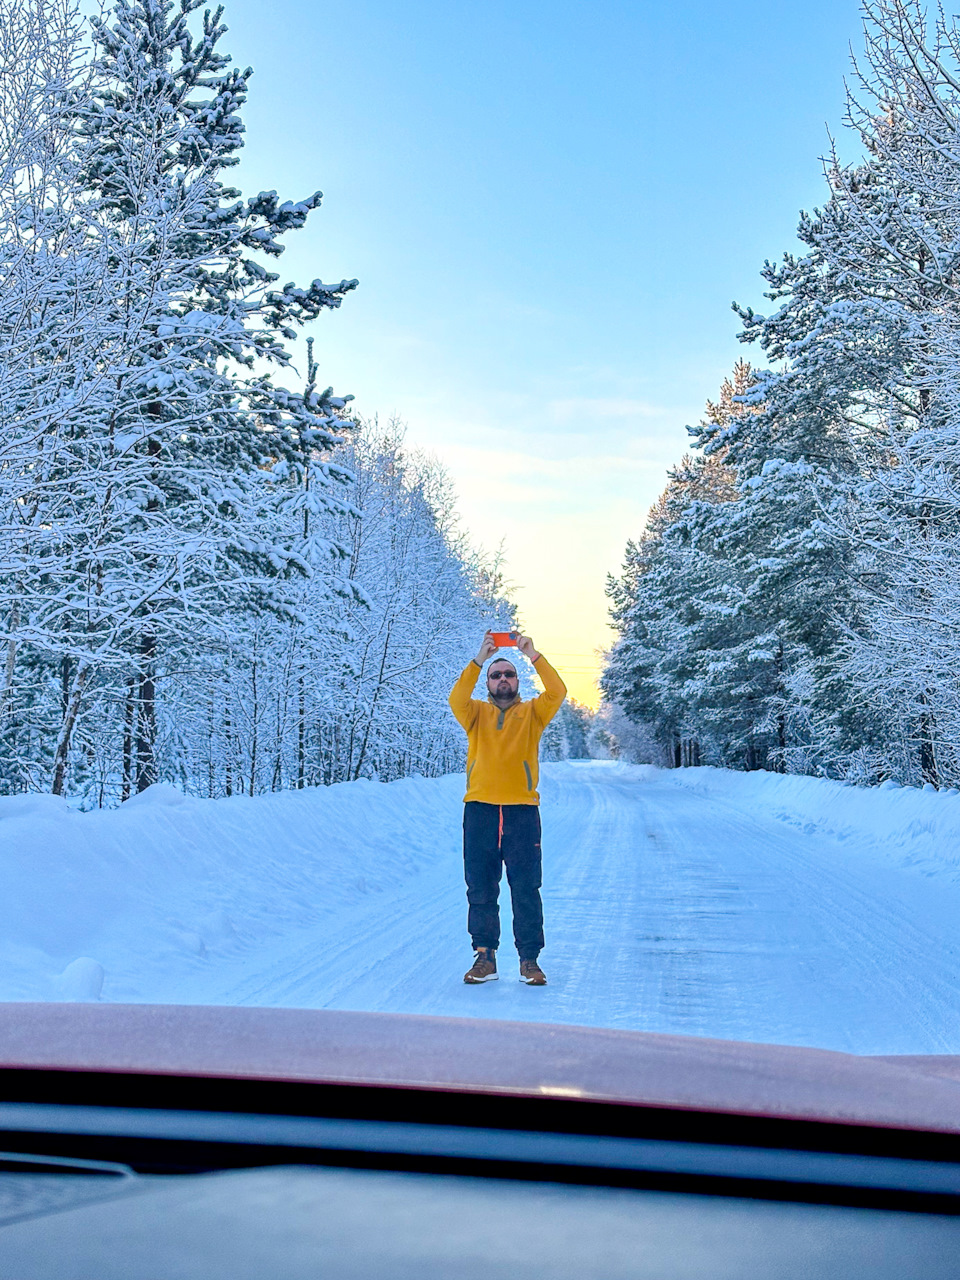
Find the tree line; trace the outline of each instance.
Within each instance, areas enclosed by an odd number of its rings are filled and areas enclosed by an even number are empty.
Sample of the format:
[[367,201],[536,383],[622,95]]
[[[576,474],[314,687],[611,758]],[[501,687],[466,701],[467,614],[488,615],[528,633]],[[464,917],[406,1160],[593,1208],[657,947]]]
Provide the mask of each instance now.
[[319,191],[288,201],[267,190],[245,199],[228,178],[238,160],[250,71],[236,70],[222,51],[222,10],[199,12],[201,0],[120,0],[87,24],[71,0],[0,0],[0,794],[35,789],[77,796],[86,804],[113,804],[161,779],[208,797],[451,769],[462,763],[462,735],[447,713],[446,691],[485,628],[515,625],[496,560],[476,552],[458,525],[453,494],[439,464],[408,449],[400,425],[360,421],[346,396],[321,387],[311,347],[298,375],[290,346],[306,324],[339,307],[357,281],[283,283],[276,268],[286,236],[302,227],[321,205]]
[[862,144],[862,160],[845,165],[834,146],[824,165],[829,193],[823,207],[802,215],[797,232],[805,250],[763,265],[768,313],[737,306],[744,342],[758,347],[766,363],[741,361],[692,433],[694,449],[674,470],[640,537],[628,544],[622,572],[607,585],[617,637],[604,666],[606,716],[635,757],[672,765],[705,764],[829,775],[867,783],[887,779],[939,787],[960,785],[960,160],[960,33],[955,20],[914,0],[872,0],[864,5],[865,50],[855,64],[845,120]]

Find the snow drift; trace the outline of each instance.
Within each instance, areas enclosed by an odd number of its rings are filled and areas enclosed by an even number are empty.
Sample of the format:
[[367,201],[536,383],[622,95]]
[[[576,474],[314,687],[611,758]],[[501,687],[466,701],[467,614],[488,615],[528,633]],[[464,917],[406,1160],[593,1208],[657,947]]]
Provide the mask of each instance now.
[[208,956],[237,955],[393,890],[437,856],[458,857],[460,775],[434,780],[411,778],[384,785],[364,780],[295,792],[212,800],[188,798],[171,786],[157,784],[112,811],[78,812],[60,798],[41,794],[0,799],[0,971],[0,999],[96,999],[106,974],[111,1000],[135,999],[162,974],[168,991]]
[[705,767],[656,772],[661,779],[668,778],[680,787],[749,813],[760,813],[801,830],[810,837],[823,837],[871,851],[889,864],[914,868],[929,876],[943,876],[960,883],[960,793],[955,789],[939,791],[928,784],[921,790],[888,781],[877,787],[859,787],[821,778],[756,771],[740,772]]

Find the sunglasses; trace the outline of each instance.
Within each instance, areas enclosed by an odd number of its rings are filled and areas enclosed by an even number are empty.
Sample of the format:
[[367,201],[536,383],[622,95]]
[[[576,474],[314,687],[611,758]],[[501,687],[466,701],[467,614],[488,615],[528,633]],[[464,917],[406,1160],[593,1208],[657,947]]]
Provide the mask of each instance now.
[[516,680],[517,676],[515,672],[500,669],[496,672],[492,672],[488,673],[488,679],[491,680],[503,678],[511,680]]

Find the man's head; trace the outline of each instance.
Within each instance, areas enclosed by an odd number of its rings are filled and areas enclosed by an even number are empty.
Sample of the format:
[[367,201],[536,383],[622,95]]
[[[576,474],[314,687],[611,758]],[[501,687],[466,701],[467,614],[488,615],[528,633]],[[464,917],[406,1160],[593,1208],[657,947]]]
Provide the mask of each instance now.
[[487,672],[487,687],[490,698],[499,706],[504,707],[511,704],[518,697],[518,678],[516,670],[512,663],[507,659],[497,658],[492,661]]

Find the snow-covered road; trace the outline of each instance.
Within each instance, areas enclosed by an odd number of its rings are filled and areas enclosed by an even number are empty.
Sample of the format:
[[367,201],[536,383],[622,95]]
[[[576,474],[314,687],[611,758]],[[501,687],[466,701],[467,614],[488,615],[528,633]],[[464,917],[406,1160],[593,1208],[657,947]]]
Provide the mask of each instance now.
[[0,999],[91,997],[90,966],[105,970],[102,999],[317,1007],[552,1021],[826,1047],[863,1053],[959,1053],[960,1044],[960,797],[881,787],[867,792],[815,779],[580,763],[545,766],[543,787],[547,988],[520,985],[510,939],[508,893],[504,884],[500,982],[467,988],[460,979],[470,961],[460,849],[460,777],[389,784],[353,783],[318,791],[216,801],[189,800],[161,787],[114,813],[76,814],[51,797],[0,800],[0,869],[8,886],[0,944]]
[[828,1047],[859,1052],[960,1052],[960,886],[889,866],[815,831],[804,831],[678,787],[672,774],[571,764],[548,769],[543,803],[547,948],[541,960],[550,980],[545,990],[519,984],[505,910],[500,982],[466,988],[459,979],[470,961],[457,830],[433,865],[411,878],[401,892],[372,900],[290,943],[282,940],[257,960],[225,967],[203,998],[210,1001],[554,1021]]

